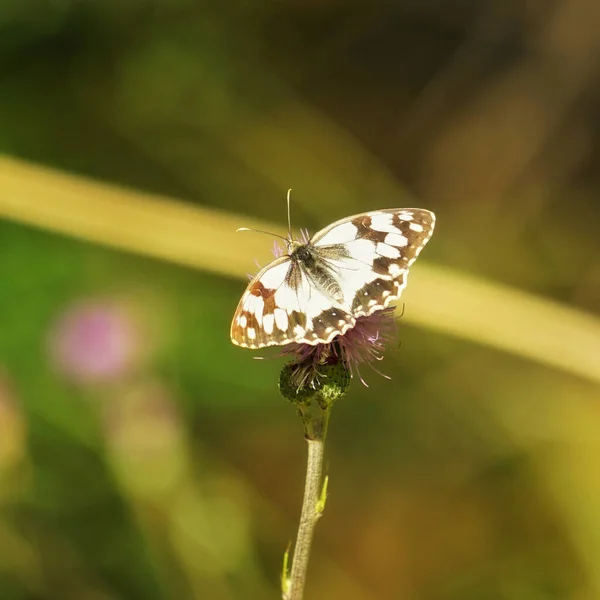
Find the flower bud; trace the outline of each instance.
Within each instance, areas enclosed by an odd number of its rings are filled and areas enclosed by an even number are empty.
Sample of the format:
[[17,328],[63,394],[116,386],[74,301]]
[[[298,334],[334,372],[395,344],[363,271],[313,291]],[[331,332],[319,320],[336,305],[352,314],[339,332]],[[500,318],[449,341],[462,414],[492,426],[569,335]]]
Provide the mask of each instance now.
[[350,373],[344,361],[316,365],[311,361],[300,363],[293,361],[286,364],[281,371],[279,379],[279,388],[282,395],[289,401],[299,405],[308,405],[315,399],[323,409],[331,406],[335,401],[345,395],[350,385]]

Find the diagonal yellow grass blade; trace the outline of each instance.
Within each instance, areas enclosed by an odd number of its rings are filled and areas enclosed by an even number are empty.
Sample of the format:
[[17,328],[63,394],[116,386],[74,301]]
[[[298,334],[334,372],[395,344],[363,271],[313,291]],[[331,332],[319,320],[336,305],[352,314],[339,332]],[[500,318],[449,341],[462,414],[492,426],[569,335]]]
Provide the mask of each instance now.
[[[175,200],[93,181],[33,165],[5,156],[0,156],[0,217],[119,249],[232,277],[245,277],[247,272],[255,270],[254,257],[265,263],[270,259],[269,246],[263,237],[234,233],[239,226],[251,227],[285,235],[281,228],[240,216],[188,205]],[[548,300],[501,285],[431,265],[422,259],[416,265],[405,298],[410,304],[410,319],[419,325],[509,352],[600,384],[600,320],[591,315]]]

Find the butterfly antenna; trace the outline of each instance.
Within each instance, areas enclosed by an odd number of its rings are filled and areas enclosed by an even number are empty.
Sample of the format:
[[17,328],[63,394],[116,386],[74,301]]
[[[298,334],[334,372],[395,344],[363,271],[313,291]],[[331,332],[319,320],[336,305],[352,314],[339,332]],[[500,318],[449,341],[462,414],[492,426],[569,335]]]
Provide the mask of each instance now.
[[291,201],[291,195],[292,189],[290,188],[287,193],[287,206],[288,228],[288,236],[289,240],[292,240],[291,217],[291,207],[290,209]]
[[236,229],[236,233],[239,232],[250,231],[264,234],[276,237],[281,239],[287,242],[287,238],[284,237],[280,235],[274,233],[261,230],[254,229],[252,228],[243,227]]

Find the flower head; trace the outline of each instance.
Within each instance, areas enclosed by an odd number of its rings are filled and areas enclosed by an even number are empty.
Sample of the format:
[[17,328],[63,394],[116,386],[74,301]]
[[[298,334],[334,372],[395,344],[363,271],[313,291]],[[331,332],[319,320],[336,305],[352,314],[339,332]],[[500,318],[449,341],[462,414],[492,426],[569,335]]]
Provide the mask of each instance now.
[[[362,383],[367,386],[359,371],[359,365],[367,364],[379,373],[372,363],[382,359],[386,345],[395,337],[396,327],[393,315],[394,309],[390,307],[376,312],[371,315],[359,317],[355,325],[344,334],[336,337],[331,343],[314,345],[304,344],[290,344],[283,350],[284,355],[292,356],[296,359],[283,368],[289,371],[286,381],[289,379],[290,386],[296,388],[296,395],[299,399],[303,395],[308,397],[322,387],[324,378],[331,377],[331,369],[336,367],[340,373],[345,372],[350,376],[356,372]],[[289,400],[289,394],[284,393],[280,381],[280,389]]]

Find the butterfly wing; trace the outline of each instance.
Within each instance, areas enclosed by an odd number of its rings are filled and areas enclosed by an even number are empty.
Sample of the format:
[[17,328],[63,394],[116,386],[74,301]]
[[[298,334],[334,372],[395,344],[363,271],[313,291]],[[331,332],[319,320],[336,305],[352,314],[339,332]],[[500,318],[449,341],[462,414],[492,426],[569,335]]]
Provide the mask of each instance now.
[[284,345],[295,342],[312,344],[328,343],[340,332],[344,333],[355,325],[355,319],[341,304],[316,287],[301,264],[292,260],[289,256],[284,256],[274,261],[262,270],[251,280],[236,309],[231,326],[230,335],[233,343],[240,346],[254,349],[275,345]]
[[398,299],[406,286],[409,269],[431,237],[435,224],[435,215],[427,209],[387,209],[359,214],[337,221],[319,232],[312,238],[311,243],[327,263],[340,285],[345,309],[356,318],[369,315],[388,306],[392,301]]

